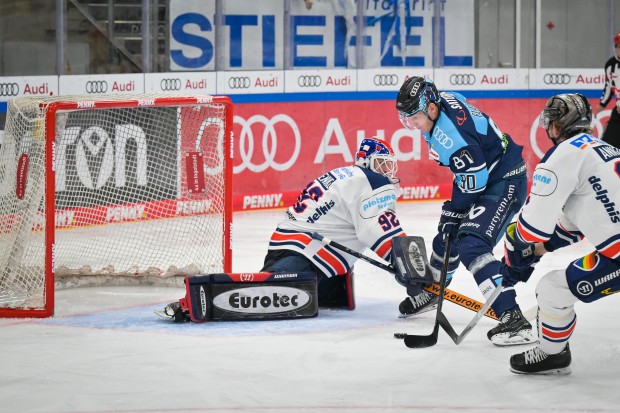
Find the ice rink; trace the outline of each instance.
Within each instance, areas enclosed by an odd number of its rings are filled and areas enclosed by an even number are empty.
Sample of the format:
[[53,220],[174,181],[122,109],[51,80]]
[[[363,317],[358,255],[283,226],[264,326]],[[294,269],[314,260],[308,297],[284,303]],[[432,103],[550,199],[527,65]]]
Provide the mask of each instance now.
[[[509,355],[529,347],[495,348],[485,334],[496,322],[485,317],[459,347],[441,330],[437,345],[426,349],[408,349],[393,333],[431,334],[435,312],[403,320],[398,318],[398,305],[405,293],[389,274],[360,260],[355,268],[357,308],[354,312],[321,310],[318,318],[294,321],[236,322],[174,324],[155,315],[153,311],[185,294],[182,288],[142,287],[80,288],[57,291],[56,315],[51,319],[33,320],[0,319],[0,412],[100,413],[291,412],[472,412],[505,413],[542,412],[618,412],[620,408],[620,324],[616,296],[587,305],[577,303],[578,324],[571,340],[573,374],[566,376],[519,376],[509,372]],[[233,239],[235,272],[259,271],[272,230],[283,215],[283,210],[235,213]],[[429,247],[438,221],[441,202],[399,202],[398,215],[407,234],[424,236]],[[590,252],[591,246],[585,242],[545,256],[528,284],[518,286],[519,301],[524,311],[535,305],[534,287],[548,268],[564,268],[571,260]],[[450,288],[474,298],[482,299],[470,274],[461,266]],[[446,302],[444,311],[459,333],[475,313]]]

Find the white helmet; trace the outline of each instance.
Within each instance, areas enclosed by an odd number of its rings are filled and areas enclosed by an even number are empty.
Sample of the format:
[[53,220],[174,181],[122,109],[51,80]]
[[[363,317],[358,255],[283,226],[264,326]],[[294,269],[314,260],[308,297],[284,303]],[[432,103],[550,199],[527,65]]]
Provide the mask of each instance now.
[[398,168],[397,160],[391,147],[387,142],[376,137],[363,139],[356,155],[356,160],[355,164],[360,167],[369,169],[375,172],[383,175],[389,178],[392,183],[396,183],[400,180],[395,176]]

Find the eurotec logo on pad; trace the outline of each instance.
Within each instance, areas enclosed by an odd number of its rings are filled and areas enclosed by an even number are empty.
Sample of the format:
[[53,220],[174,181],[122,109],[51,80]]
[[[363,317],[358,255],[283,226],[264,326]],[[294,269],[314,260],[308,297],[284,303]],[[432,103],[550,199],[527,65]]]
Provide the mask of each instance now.
[[310,295],[305,291],[296,288],[288,287],[280,287],[271,286],[267,287],[251,287],[232,290],[224,292],[214,297],[213,302],[214,306],[224,311],[253,314],[281,313],[295,310],[305,307],[311,300]]

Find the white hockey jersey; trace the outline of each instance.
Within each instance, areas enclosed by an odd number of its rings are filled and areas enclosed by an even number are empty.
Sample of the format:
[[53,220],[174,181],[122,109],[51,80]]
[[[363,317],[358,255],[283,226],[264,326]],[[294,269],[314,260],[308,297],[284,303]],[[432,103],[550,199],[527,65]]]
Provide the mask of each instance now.
[[368,247],[384,259],[391,260],[392,237],[405,235],[395,212],[397,196],[395,188],[385,176],[364,168],[350,166],[334,169],[311,182],[300,194],[295,204],[287,209],[286,214],[287,219],[279,223],[271,238],[269,246],[270,250],[286,249],[296,251],[305,255],[327,276],[342,275],[349,271],[356,259],[348,254],[325,245],[311,237],[313,231],[359,252]]
[[550,238],[557,223],[566,232],[585,236],[604,257],[620,259],[620,150],[588,134],[580,134],[562,142],[550,150],[534,170],[532,189],[528,201],[521,211],[517,226],[520,237],[529,242],[544,242]]

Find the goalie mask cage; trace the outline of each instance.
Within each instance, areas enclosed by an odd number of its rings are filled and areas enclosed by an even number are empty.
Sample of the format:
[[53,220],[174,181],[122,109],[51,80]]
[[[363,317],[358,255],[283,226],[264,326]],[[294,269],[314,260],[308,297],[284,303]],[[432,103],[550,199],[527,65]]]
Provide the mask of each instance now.
[[128,97],[119,96],[70,96],[43,98],[18,98],[9,102],[4,136],[0,151],[0,317],[49,317],[54,313],[54,288],[63,279],[104,279],[94,285],[166,284],[152,279],[183,279],[179,276],[231,271],[232,187],[232,103],[227,96],[199,96],[187,97],[146,94]]

